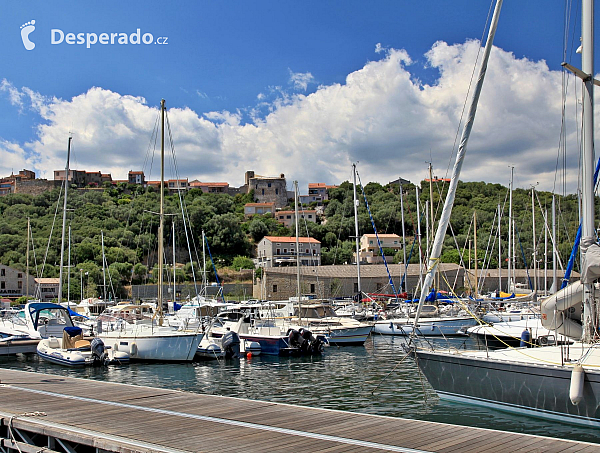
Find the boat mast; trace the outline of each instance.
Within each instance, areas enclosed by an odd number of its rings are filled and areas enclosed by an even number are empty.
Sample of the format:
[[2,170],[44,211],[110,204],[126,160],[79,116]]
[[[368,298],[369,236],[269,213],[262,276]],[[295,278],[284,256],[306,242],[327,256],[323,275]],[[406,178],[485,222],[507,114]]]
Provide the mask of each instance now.
[[535,301],[537,297],[538,284],[537,267],[537,250],[536,235],[535,212],[534,198],[535,194],[535,186],[532,186],[531,192],[532,206],[532,231],[533,237],[532,235],[533,249],[533,262],[534,284],[534,291],[533,300]]
[[165,101],[163,98],[161,101],[161,168],[160,191],[160,205],[159,218],[158,241],[158,288],[157,306],[159,317],[159,325],[162,326],[163,320],[163,296],[162,292],[163,284],[163,262],[164,246],[163,242],[164,238],[164,234],[163,230],[164,226],[164,133],[165,111]]
[[67,301],[69,308],[70,306],[70,280],[71,258],[71,226],[69,223],[68,232],[68,260],[67,287]]
[[30,233],[30,219],[28,216],[27,223],[27,240],[26,261],[26,285],[25,294],[27,298],[29,295],[29,249],[30,243],[29,245]]
[[400,201],[401,203],[401,213],[402,233],[403,255],[403,263],[405,268],[403,280],[403,287],[400,289],[404,292],[406,292],[406,275],[408,263],[407,262],[406,250],[405,231],[404,217],[403,194],[403,189],[402,185],[401,178],[399,178]]
[[416,193],[416,203],[417,225],[417,229],[419,256],[419,287],[423,290],[423,260],[422,255],[421,226],[421,222],[419,194],[419,187],[417,186],[415,187]]
[[474,290],[474,299],[477,300],[478,290],[478,267],[477,244],[477,223],[476,212],[475,210],[473,215],[474,227],[474,283],[475,281]]
[[512,202],[513,184],[514,166],[511,166],[511,174],[509,186],[509,202],[508,225],[508,242],[507,265],[508,276],[507,281],[507,293],[511,294],[511,281],[512,273],[511,275],[512,265],[512,249],[513,245],[512,240]]
[[300,279],[300,261],[299,238],[299,232],[298,209],[298,182],[294,180],[294,190],[295,212],[295,222],[296,244],[296,256],[297,278],[297,292],[299,311],[300,313],[300,298],[301,294]]
[[557,256],[556,239],[556,213],[555,196],[553,193],[552,202],[552,236],[553,258],[553,273],[551,290],[555,292],[558,290],[557,283],[557,264],[556,260]]
[[105,257],[104,246],[103,231],[101,231],[101,237],[102,253],[102,257],[103,277],[103,297],[105,301],[107,300],[106,275],[106,265],[105,267],[106,262]]
[[498,296],[500,295],[499,292],[500,292],[502,287],[501,280],[502,263],[501,258],[501,208],[499,203],[498,205],[498,280],[499,284],[498,289]]
[[[433,281],[441,253],[444,237],[449,224],[453,204],[462,166],[466,153],[468,140],[474,121],[477,107],[477,103],[481,92],[494,37],[497,27],[502,0],[498,0],[495,7],[494,13],[490,27],[477,82],[467,116],[467,120],[464,126],[460,143],[457,153],[452,175],[442,213],[441,214],[436,233],[428,266],[427,274],[422,288],[418,307],[415,316],[414,325],[417,326],[422,307],[430,287]],[[413,328],[413,333],[417,330]]]
[[206,297],[207,294],[207,279],[206,266],[205,245],[206,242],[204,229],[203,231],[202,229],[202,241],[203,261],[203,292]]
[[358,214],[358,207],[356,174],[356,164],[352,163],[353,171],[353,199],[354,209],[355,231],[356,258],[357,268],[357,284],[359,299],[359,303],[362,299],[361,277],[360,270],[360,254],[359,237]]
[[173,241],[173,303],[175,303],[176,297],[176,269],[175,242],[175,220],[173,219],[172,227]]
[[67,204],[67,196],[69,181],[69,166],[71,145],[72,137],[70,136],[68,140],[68,148],[67,161],[65,171],[65,189],[63,207],[62,231],[61,246],[60,270],[59,275],[59,283],[58,296],[57,300],[60,305],[62,297],[63,279],[64,249],[65,231],[66,222]]
[[[582,137],[583,145],[582,168],[582,244],[586,238],[590,244],[595,244],[594,217],[595,212],[594,205],[594,122],[593,114],[594,60],[594,0],[582,0],[582,70],[587,77],[584,81],[583,98],[583,124]],[[593,306],[592,283],[584,283],[584,311],[583,342],[591,342],[595,334],[595,327]]]

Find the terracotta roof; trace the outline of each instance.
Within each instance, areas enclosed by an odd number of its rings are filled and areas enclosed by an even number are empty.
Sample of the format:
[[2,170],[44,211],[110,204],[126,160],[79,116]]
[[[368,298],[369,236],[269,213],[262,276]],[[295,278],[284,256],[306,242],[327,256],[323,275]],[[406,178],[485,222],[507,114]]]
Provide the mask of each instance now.
[[142,174],[145,172],[141,171],[129,171],[129,174],[132,175],[138,174]]
[[207,182],[194,181],[190,182],[191,187],[192,186],[210,186],[225,187],[229,186],[229,183],[225,182]]
[[[399,238],[401,237],[396,234],[379,234],[377,235],[381,238]],[[362,236],[371,237],[376,237],[376,235],[374,234],[365,234]]]
[[[265,236],[264,239],[266,239],[272,242],[278,242],[295,243],[297,238],[293,237],[283,237]],[[310,238],[304,237],[299,237],[297,242],[304,243],[311,243],[320,244],[320,241],[317,240],[311,237]]]
[[243,206],[246,207],[272,207],[276,204],[273,202],[269,202],[267,203],[247,203]]
[[[295,214],[295,211],[289,210],[285,210],[287,211],[278,211],[277,214]],[[300,215],[304,213],[316,213],[316,210],[302,210],[304,211],[299,211],[299,213]]]
[[326,184],[324,183],[309,183],[308,186],[310,188],[326,188]]
[[60,278],[35,278],[34,281],[40,284],[59,284],[60,282]]
[[[300,267],[300,275],[317,275],[321,277],[343,278],[341,277],[356,278],[357,272],[356,265],[347,265],[304,266]],[[385,265],[381,264],[368,264],[360,267],[361,278],[374,278],[389,277]],[[296,267],[289,267],[281,267],[265,268],[264,271],[268,274],[279,274],[296,275],[297,271]],[[395,278],[401,278],[405,271],[405,266],[402,264],[388,264],[390,274]],[[443,272],[452,273],[462,269],[457,264],[451,263],[439,263],[439,269]],[[408,264],[407,275],[412,277],[420,275],[419,264]]]

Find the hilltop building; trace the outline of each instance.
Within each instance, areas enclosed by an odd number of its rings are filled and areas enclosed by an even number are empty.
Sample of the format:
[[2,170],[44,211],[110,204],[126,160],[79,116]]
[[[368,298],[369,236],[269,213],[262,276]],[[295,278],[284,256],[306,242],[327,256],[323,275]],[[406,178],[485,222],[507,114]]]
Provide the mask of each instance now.
[[275,203],[246,203],[244,206],[244,214],[245,218],[253,217],[251,216],[255,215],[259,215],[270,214],[274,216],[276,211],[275,207]]
[[276,208],[284,208],[288,203],[287,187],[284,174],[280,174],[279,177],[262,176],[254,174],[254,171],[247,171],[245,174],[245,185],[240,188],[240,192],[249,193],[253,190],[255,202],[260,203],[274,203]]
[[[258,243],[257,250],[257,257],[254,263],[259,267],[275,267],[291,265],[295,266],[297,261],[296,252],[296,237],[289,237],[266,236]],[[319,266],[321,258],[321,242],[311,237],[300,237],[298,239],[300,254],[300,261],[302,266]]]

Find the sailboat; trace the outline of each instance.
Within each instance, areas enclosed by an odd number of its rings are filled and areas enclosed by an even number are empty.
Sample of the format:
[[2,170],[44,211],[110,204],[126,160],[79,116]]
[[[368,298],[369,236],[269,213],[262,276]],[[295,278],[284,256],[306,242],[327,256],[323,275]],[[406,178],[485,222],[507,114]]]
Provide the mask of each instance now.
[[[582,0],[582,70],[563,64],[584,81],[583,98],[582,214],[582,249],[583,261],[581,281],[573,283],[544,301],[541,306],[542,326],[578,341],[572,345],[531,348],[511,348],[494,351],[445,351],[414,348],[413,353],[418,366],[441,398],[483,405],[497,409],[578,424],[600,427],[600,347],[598,331],[599,294],[593,283],[600,275],[600,248],[595,242],[593,177],[594,167],[593,128],[593,0]],[[430,259],[430,268],[435,267],[451,211],[454,193],[466,147],[477,98],[482,87],[478,86],[461,142],[443,212]],[[498,0],[486,48],[486,55],[480,74],[484,73],[502,1]],[[428,272],[425,287],[432,281]]]
[[163,261],[164,191],[164,139],[165,103],[164,98],[161,102],[161,165],[160,206],[158,239],[158,293],[157,310],[158,326],[155,322],[147,323],[133,324],[126,322],[119,323],[119,327],[115,330],[98,332],[98,337],[115,350],[124,350],[130,353],[131,360],[156,361],[192,361],[195,355],[203,334],[197,331],[184,331],[163,325],[163,299],[162,295],[163,277]]

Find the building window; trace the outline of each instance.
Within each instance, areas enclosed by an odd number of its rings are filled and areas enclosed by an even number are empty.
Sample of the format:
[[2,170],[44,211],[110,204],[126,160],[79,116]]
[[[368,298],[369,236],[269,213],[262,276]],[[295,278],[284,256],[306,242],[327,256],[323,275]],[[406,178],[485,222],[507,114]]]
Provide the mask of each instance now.
[[22,281],[18,281],[18,289],[22,289]]
[[310,291],[311,293],[315,293],[315,284],[310,284]]
[[306,253],[309,254],[309,249],[306,249]]
[[277,291],[277,285],[273,285],[273,293],[276,293]]
[[1,282],[0,283],[0,289],[5,289],[5,282],[3,281]]
[[316,249],[313,249],[313,255],[316,255]]
[[287,253],[287,248],[284,248],[283,251],[284,254]]
[[312,215],[310,213],[308,216],[309,219],[312,219]]
[[22,278],[22,273],[18,273],[17,278]]
[[280,253],[280,248],[277,248],[276,250],[276,254],[279,255]]
[[275,189],[275,194],[278,195],[278,188]]
[[271,188],[271,183],[268,183],[268,188]]
[[287,219],[291,219],[291,215],[287,215],[286,217]]
[[264,189],[262,189],[262,195],[264,195]]
[[0,276],[5,276],[5,269],[0,269]]

